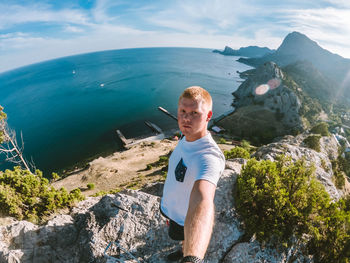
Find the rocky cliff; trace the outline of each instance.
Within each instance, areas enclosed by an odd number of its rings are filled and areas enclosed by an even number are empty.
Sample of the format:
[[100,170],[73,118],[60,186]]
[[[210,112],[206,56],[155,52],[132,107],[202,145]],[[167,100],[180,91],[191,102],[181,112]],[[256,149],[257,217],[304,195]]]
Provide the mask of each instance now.
[[[280,68],[274,62],[267,62],[253,70],[249,71],[246,79],[233,94],[235,98],[233,104],[236,108],[236,112],[231,117],[232,121],[228,118],[219,122],[224,128],[239,136],[247,137],[259,133],[258,131],[254,131],[254,127],[258,127],[260,131],[267,130],[275,132],[274,136],[283,135],[293,130],[303,130],[303,123],[299,114],[299,110],[301,106],[301,102],[295,92],[291,89],[283,84],[284,74]],[[245,119],[244,123],[239,121]],[[237,133],[237,129],[242,130]],[[262,88],[262,92],[258,91]]]
[[[114,195],[107,195],[103,197],[91,197],[81,202],[68,214],[56,216],[45,225],[38,226],[26,221],[17,221],[0,228],[0,262],[155,262],[166,262],[165,257],[173,249],[179,246],[178,242],[171,242],[167,236],[167,228],[165,220],[159,212],[159,196],[162,190],[162,184],[156,184],[139,191],[130,190]],[[236,180],[240,173],[242,166],[246,161],[242,159],[235,159],[226,161],[226,168],[219,182],[215,197],[216,215],[215,227],[206,258],[208,262],[289,262],[292,257],[297,262],[312,262],[312,258],[304,257],[300,252],[297,243],[284,251],[280,251],[263,246],[253,239],[244,236],[244,232],[235,209],[233,194]],[[262,147],[255,154],[256,158],[273,160],[280,152],[289,155],[295,160],[305,156],[309,162],[314,162],[317,168],[316,175],[334,199],[338,199],[344,193],[333,186],[330,160],[336,158],[337,152],[337,145],[333,137],[322,137],[321,142],[321,152],[319,153],[305,147],[302,142],[307,134],[302,134],[296,137],[288,136],[278,141]],[[321,166],[321,159],[326,164]]]

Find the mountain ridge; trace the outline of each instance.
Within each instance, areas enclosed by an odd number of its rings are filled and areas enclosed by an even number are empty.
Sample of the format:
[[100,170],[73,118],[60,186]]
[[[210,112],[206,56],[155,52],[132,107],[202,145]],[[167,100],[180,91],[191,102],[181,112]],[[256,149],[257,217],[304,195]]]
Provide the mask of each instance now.
[[235,50],[228,46],[225,46],[224,50],[223,51],[217,50],[213,50],[214,53],[217,53],[228,56],[235,56],[254,57],[261,57],[267,54],[273,53],[276,50],[272,50],[266,47],[253,46],[243,47],[240,48]]
[[298,32],[292,32],[285,37],[282,43],[274,53],[266,55],[260,58],[241,58],[237,61],[256,67],[266,62],[271,61],[276,62],[281,68],[299,60],[307,60],[310,62],[325,75],[337,82],[341,82],[340,78],[344,80],[346,73],[350,72],[350,59],[344,58],[337,54],[335,54],[321,47],[314,41],[310,39],[305,35]]

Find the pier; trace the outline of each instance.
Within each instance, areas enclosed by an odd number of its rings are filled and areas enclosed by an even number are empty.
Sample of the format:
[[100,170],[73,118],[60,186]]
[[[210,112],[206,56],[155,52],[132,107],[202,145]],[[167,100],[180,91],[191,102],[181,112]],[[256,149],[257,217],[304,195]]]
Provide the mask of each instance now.
[[119,138],[122,142],[124,148],[128,149],[133,146],[143,142],[159,140],[161,140],[165,138],[165,135],[161,128],[159,127],[155,124],[149,121],[145,121],[145,124],[153,130],[156,134],[157,135],[147,136],[142,136],[137,138],[127,139],[125,137],[120,130],[116,130],[116,132]]
[[[129,148],[134,145],[138,144],[142,142],[160,140],[173,135],[174,133],[179,131],[176,129],[175,131],[173,130],[165,132],[158,126],[155,124],[149,121],[144,121],[144,122],[152,131],[156,133],[156,135],[148,136],[149,137],[142,136],[137,138],[127,139],[125,137],[120,130],[116,130],[116,132],[122,143],[124,148],[128,149]],[[177,117],[169,112],[165,109],[164,108],[159,106],[158,109],[170,117],[177,121]]]
[[156,125],[155,124],[148,121],[143,122],[155,132],[158,134],[159,134],[163,133],[161,129],[162,128],[160,128]]
[[127,147],[129,144],[133,142],[134,141],[125,138],[125,137],[120,130],[116,130],[118,136],[122,142],[123,144],[123,146]]
[[165,109],[159,106],[158,109],[172,118],[177,121],[177,117],[172,114]]

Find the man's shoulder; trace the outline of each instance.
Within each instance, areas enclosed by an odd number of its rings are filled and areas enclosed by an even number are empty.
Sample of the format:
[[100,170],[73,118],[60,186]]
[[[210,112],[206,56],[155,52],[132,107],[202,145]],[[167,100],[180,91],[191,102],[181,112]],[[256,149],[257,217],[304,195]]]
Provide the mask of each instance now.
[[207,154],[213,154],[221,157],[225,157],[224,156],[221,150],[217,144],[211,136],[212,135],[208,136],[205,144],[203,144],[203,151]]
[[203,144],[203,147],[197,156],[197,159],[200,164],[204,163],[218,167],[224,166],[225,162],[225,158],[224,155],[214,140],[212,140],[205,144]]
[[197,160],[209,158],[218,158],[224,161],[225,160],[224,155],[212,137],[211,134],[207,134],[207,135],[201,138],[197,141],[194,143],[186,143],[185,138],[180,141],[179,142],[177,146],[178,150],[183,151],[188,154],[187,156],[194,162]]

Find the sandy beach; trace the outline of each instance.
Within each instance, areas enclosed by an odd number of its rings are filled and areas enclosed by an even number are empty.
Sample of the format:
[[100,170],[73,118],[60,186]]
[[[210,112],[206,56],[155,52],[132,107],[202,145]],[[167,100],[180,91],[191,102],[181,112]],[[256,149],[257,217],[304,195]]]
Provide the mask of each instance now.
[[[134,145],[129,149],[122,151],[113,153],[112,155],[105,157],[100,157],[90,162],[87,168],[68,176],[65,178],[53,183],[54,188],[64,187],[69,191],[75,188],[80,188],[85,196],[89,196],[101,191],[105,191],[107,192],[114,189],[130,187],[158,181],[162,179],[162,167],[155,167],[147,169],[147,165],[153,164],[158,161],[160,156],[166,155],[173,150],[176,145],[177,141],[165,139],[161,140],[148,141]],[[91,182],[95,185],[94,189],[88,190],[86,185]]]
[[[79,171],[53,183],[54,188],[64,187],[69,191],[75,188],[80,188],[85,196],[93,195],[101,191],[107,192],[112,190],[130,188],[140,188],[145,184],[164,180],[166,171],[167,162],[160,164],[156,163],[161,156],[167,156],[175,147],[178,141],[166,139],[154,139],[152,140],[147,140],[135,145],[124,151],[116,152],[109,156],[105,157],[100,157],[90,162],[87,168]],[[234,145],[222,144],[218,144],[222,151],[231,149]],[[94,189],[89,190],[86,185],[92,182],[95,186]],[[214,136],[214,138],[219,139]]]

